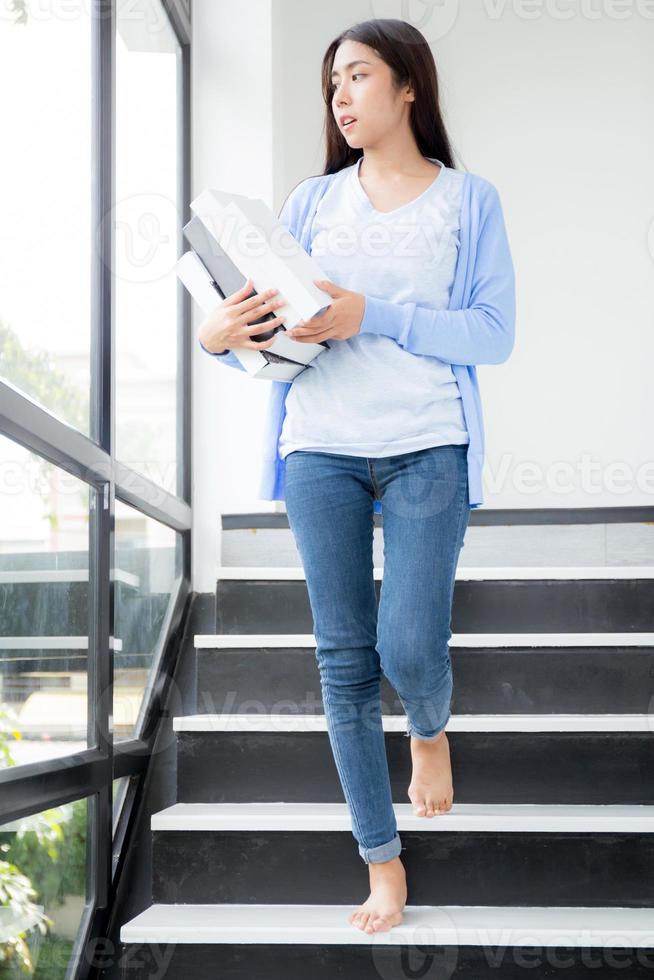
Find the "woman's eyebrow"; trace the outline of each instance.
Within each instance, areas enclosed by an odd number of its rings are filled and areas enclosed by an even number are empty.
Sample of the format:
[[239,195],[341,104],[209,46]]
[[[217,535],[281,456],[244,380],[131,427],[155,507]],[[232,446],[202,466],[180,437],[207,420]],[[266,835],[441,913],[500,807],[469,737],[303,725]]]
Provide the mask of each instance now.
[[[359,60],[353,61],[344,66],[346,70],[351,68],[358,64],[365,64],[370,65],[371,63],[360,59]],[[332,71],[331,75],[332,79],[334,76],[340,74],[336,71]]]

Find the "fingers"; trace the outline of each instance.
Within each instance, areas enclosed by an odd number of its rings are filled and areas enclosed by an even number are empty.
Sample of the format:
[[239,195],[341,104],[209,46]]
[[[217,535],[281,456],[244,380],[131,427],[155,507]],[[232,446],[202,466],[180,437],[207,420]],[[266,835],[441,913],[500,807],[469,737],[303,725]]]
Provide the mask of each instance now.
[[288,331],[290,336],[297,337],[298,339],[302,337],[312,339],[318,336],[329,332],[332,326],[323,322],[319,322],[314,318],[304,321],[299,321],[297,325]]
[[[258,294],[249,295],[253,288],[253,281],[249,277],[240,289],[225,299],[224,303],[233,307],[237,321],[246,321],[241,325],[239,342],[234,345],[256,350],[270,347],[275,342],[275,336],[261,342],[253,341],[249,335],[256,332],[256,325],[250,321],[261,319],[265,314],[272,312],[282,306],[286,305],[286,300],[278,296],[279,290],[275,287]],[[277,316],[265,322],[261,329],[270,329],[283,324],[285,316]]]
[[251,306],[239,314],[239,317],[249,323],[254,320],[258,319],[267,313],[274,311],[285,305],[285,300],[274,298],[258,305]]
[[240,302],[252,292],[253,285],[251,280],[249,277],[240,289],[226,297],[224,301],[225,305],[234,305]]
[[280,292],[277,288],[272,288],[260,293],[249,296],[252,291],[253,287],[251,279],[248,279],[243,288],[233,295],[235,299],[235,305],[237,305],[239,314],[241,314],[257,307],[265,302],[270,301]]
[[[261,341],[260,342],[254,341],[249,338],[249,333],[252,329],[251,324],[245,328],[245,339],[242,345],[254,349],[266,348],[272,345],[276,339],[276,334],[267,340]],[[282,323],[284,317],[277,317],[265,323],[266,328],[271,328]]]

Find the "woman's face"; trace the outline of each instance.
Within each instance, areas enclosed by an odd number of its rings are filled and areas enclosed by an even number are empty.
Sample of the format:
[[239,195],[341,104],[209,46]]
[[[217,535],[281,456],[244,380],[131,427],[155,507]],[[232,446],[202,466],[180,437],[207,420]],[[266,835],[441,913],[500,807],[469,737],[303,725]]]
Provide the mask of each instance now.
[[[369,46],[347,39],[337,48],[332,68],[332,109],[335,119],[344,138],[351,147],[376,146],[386,134],[403,122],[405,117],[408,123],[409,101],[413,98],[407,85],[399,92],[393,87],[391,69]],[[342,117],[352,116],[356,121],[348,126],[343,124]],[[354,61],[359,63],[345,67]]]

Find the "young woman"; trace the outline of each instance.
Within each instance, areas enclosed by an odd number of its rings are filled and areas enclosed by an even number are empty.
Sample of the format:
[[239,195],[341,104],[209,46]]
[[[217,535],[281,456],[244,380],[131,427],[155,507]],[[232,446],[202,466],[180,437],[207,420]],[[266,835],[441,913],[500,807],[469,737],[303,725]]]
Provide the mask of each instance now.
[[[405,708],[413,771],[407,794],[417,816],[432,817],[452,809],[453,789],[446,726],[450,712],[452,673],[448,647],[456,567],[471,509],[482,502],[483,427],[475,364],[504,362],[513,347],[515,307],[513,268],[497,190],[483,178],[456,170],[440,110],[436,67],[429,47],[421,33],[404,21],[377,19],[347,29],[330,44],[323,59],[323,88],[326,105],[327,159],[324,174],[302,181],[289,196],[280,217],[327,274],[317,284],[333,297],[329,308],[289,333],[300,342],[328,341],[330,347],[290,384],[273,382],[261,497],[283,499],[304,569],[314,624],[316,651],[329,738],[361,857],[369,865],[370,897],[349,916],[351,924],[371,934],[401,923],[407,892],[386,756],[380,695],[381,672],[389,679]],[[249,340],[250,321],[284,304],[275,291],[247,299],[251,282],[227,299],[200,329],[203,348],[240,367],[230,348],[271,346]],[[373,516],[383,506],[384,575],[378,604],[373,577]]]

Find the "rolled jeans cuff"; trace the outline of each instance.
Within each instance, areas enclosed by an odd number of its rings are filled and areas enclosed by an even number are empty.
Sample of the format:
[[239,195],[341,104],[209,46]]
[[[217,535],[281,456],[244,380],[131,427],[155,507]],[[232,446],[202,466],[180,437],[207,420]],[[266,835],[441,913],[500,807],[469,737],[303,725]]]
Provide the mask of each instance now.
[[431,734],[426,734],[420,733],[412,726],[411,722],[407,719],[407,727],[405,733],[405,737],[414,737],[420,740],[433,741],[444,731],[450,719],[450,715],[448,712],[448,716],[444,722]]
[[401,852],[401,841],[398,833],[396,833],[393,839],[381,845],[371,848],[365,848],[360,845],[358,847],[360,855],[366,863],[379,863],[388,861],[398,856]]

